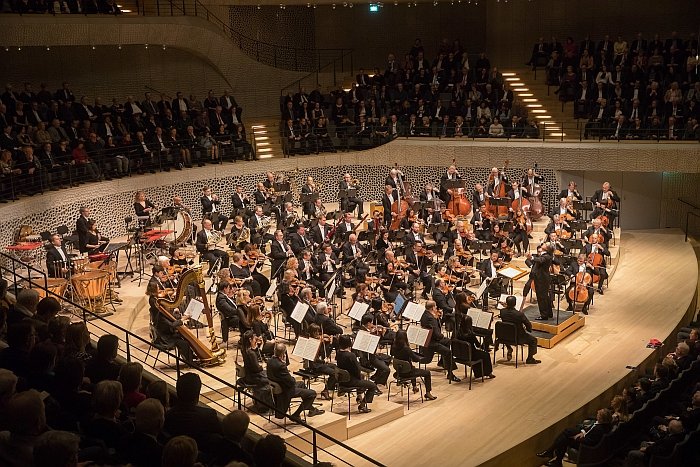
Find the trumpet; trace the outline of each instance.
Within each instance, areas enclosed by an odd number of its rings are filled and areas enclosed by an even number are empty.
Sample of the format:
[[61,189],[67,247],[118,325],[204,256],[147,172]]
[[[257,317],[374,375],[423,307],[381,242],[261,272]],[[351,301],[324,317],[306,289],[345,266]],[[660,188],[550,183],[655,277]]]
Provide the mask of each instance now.
[[359,180],[357,178],[353,178],[351,184],[354,186],[358,186],[359,184]]

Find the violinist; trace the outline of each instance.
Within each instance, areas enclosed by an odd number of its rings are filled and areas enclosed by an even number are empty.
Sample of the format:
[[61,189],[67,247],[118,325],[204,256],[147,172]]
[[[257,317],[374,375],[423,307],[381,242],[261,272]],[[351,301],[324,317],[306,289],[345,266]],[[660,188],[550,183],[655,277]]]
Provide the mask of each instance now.
[[238,290],[231,282],[223,281],[218,284],[218,293],[216,299],[216,307],[221,316],[221,325],[222,341],[226,344],[228,341],[229,329],[234,329],[239,328],[239,319],[238,308],[235,296]]
[[254,280],[259,284],[260,288],[261,294],[266,293],[270,286],[270,282],[268,278],[261,273],[260,270],[264,262],[267,258],[260,253],[256,245],[252,244],[247,244],[243,250],[243,258],[246,263],[247,261],[247,266]]
[[392,212],[391,207],[396,200],[396,193],[394,189],[391,185],[385,185],[384,193],[382,196],[382,200],[383,212],[388,214],[384,216],[384,225],[388,228],[390,225],[393,217],[397,217],[398,213]]
[[550,222],[545,229],[544,233],[548,235],[554,232],[562,239],[570,238],[572,235],[572,230],[568,222],[567,222],[558,214],[554,214]]
[[577,190],[577,184],[573,181],[569,181],[567,188],[562,190],[559,194],[559,199],[568,198],[573,200],[582,201],[583,197]]
[[434,401],[437,397],[431,394],[432,386],[431,375],[428,370],[413,367],[412,362],[424,363],[424,358],[412,350],[409,344],[406,331],[400,329],[397,334],[391,349],[391,354],[394,358],[408,362],[411,366],[409,374],[401,374],[401,378],[408,377],[415,377],[412,381],[413,389],[414,394],[419,391],[415,378],[419,377],[423,379],[426,390],[425,399]]
[[494,219],[492,215],[487,211],[486,206],[481,206],[479,210],[474,215],[471,220],[476,238],[482,241],[491,241],[491,230],[492,222]]
[[521,185],[529,191],[533,191],[529,188],[532,187],[536,184],[540,184],[544,181],[544,177],[541,176],[535,172],[535,169],[529,168],[526,173],[522,178]]
[[[594,290],[593,288],[592,277],[595,270],[586,263],[587,256],[583,253],[579,253],[576,263],[570,265],[566,272],[571,279],[565,294],[568,305],[567,311],[574,311],[574,300],[569,296],[575,294],[570,292],[580,287],[585,288],[586,292],[582,310],[580,311],[587,316],[589,307],[593,297]],[[591,275],[591,280],[587,282],[586,274]],[[581,275],[577,277],[580,272]]]
[[445,183],[449,181],[454,181],[458,180],[462,178],[457,169],[455,165],[450,165],[445,173],[441,176],[439,197],[446,203],[450,201],[450,194],[448,193],[448,189]]
[[357,190],[358,187],[355,180],[352,179],[350,174],[346,172],[339,184],[339,190],[341,194],[348,195],[345,197],[340,197],[340,205],[342,210],[347,213],[352,212],[357,208],[359,217],[363,214],[363,202],[356,194],[352,196],[348,190]]
[[450,232],[448,232],[448,248],[446,254],[447,258],[455,255],[459,256],[463,263],[467,264],[470,261],[474,261],[469,248],[471,240],[476,240],[477,238],[473,231],[466,228],[470,225],[463,221],[459,220]]
[[[316,309],[314,304],[313,306],[313,295],[311,287],[304,286],[299,293],[299,301],[307,305],[307,310],[305,315],[303,319],[302,326],[305,329],[309,325],[314,323],[316,318]],[[301,284],[304,281],[300,281]]]
[[[391,362],[391,357],[386,354],[369,354],[366,352],[360,352],[360,363],[362,367],[376,370],[369,379],[374,382],[377,386],[381,385],[386,386],[390,372],[388,364]],[[362,317],[359,330],[365,331],[371,334],[382,336],[385,329],[375,325],[373,315],[368,313]],[[377,389],[376,395],[381,395],[381,391]]]
[[387,300],[391,301],[395,300],[398,290],[406,291],[408,288],[406,281],[407,277],[407,273],[403,268],[401,262],[396,260],[393,250],[386,250],[384,254],[384,261],[381,262],[383,283],[389,289],[386,295]]
[[410,225],[410,229],[404,237],[403,241],[405,246],[411,246],[418,242],[425,244],[425,240],[423,236],[420,232],[420,225],[418,222],[414,222]]
[[252,305],[252,299],[249,290],[240,287],[236,293],[236,311],[238,316],[239,328],[241,335],[250,330],[252,326],[248,319],[249,310],[248,308],[251,303]]
[[250,270],[247,262],[244,258],[242,253],[233,253],[231,264],[229,268],[231,276],[239,286],[249,291],[254,296],[260,296],[262,293],[260,284],[254,279]]
[[492,296],[500,296],[503,292],[503,286],[498,274],[498,270],[502,267],[503,263],[500,259],[500,254],[498,250],[491,250],[490,256],[482,261],[479,267],[480,274],[483,280],[490,280],[488,288],[489,294]]
[[322,332],[321,327],[317,324],[313,324],[308,327],[309,338],[322,340],[321,350],[314,361],[304,361],[308,370],[314,374],[323,375],[327,375],[325,386],[320,395],[322,400],[331,400],[330,392],[334,390],[336,383],[336,379],[337,367],[333,364],[326,362],[332,351],[332,341],[331,336]]
[[[609,254],[607,248],[600,241],[600,236],[596,235],[591,235],[588,242],[585,246],[583,251],[586,255],[587,259],[587,264],[594,269],[594,276],[598,276],[598,292],[603,296],[603,282],[608,278],[608,274],[606,270],[606,262],[605,257]],[[595,282],[596,277],[594,277]]]
[[472,196],[472,208],[475,214],[480,211],[480,208],[485,205],[486,199],[486,194],[483,186],[480,182],[475,185],[475,189]]
[[604,227],[603,227],[601,219],[595,217],[592,221],[592,225],[587,229],[583,235],[584,241],[588,241],[590,237],[594,234],[598,236],[602,236],[600,243],[607,247],[609,242],[612,237],[612,234],[610,230]]
[[[319,192],[316,184],[312,176],[308,176],[305,183],[301,188],[301,194],[308,195],[314,194]],[[312,218],[315,213],[314,203],[310,202],[306,202],[302,204],[303,213],[309,218]]]
[[453,277],[448,281],[455,285],[460,286],[469,285],[468,268],[460,263],[460,257],[456,256],[452,256],[447,259],[446,264],[440,271],[444,277]]
[[256,336],[260,339],[262,355],[266,357],[271,357],[275,343],[273,334],[269,328],[269,321],[271,317],[270,313],[265,311],[259,300],[248,305],[247,321]]
[[158,295],[163,295],[163,292],[167,289],[173,289],[172,285],[169,283],[169,279],[166,272],[164,267],[159,264],[153,266],[151,278],[150,277],[147,289],[154,291]]
[[164,284],[166,288],[176,288],[177,286],[178,279],[180,268],[171,265],[170,257],[165,256],[157,256],[157,264],[161,266],[165,272],[167,280]]
[[387,251],[393,249],[389,240],[389,230],[383,229],[380,234],[380,235],[375,244],[375,250],[379,255],[383,255]]
[[450,340],[442,334],[442,329],[439,321],[440,311],[433,300],[428,300],[425,305],[425,311],[422,316],[420,322],[421,327],[425,329],[432,329],[430,340],[427,346],[423,348],[421,353],[424,355],[424,361],[431,361],[435,353],[439,353],[440,357],[438,361],[438,365],[447,370],[447,379],[453,382],[460,382],[461,380],[453,374],[453,370],[457,368],[452,358],[452,353],[450,349]]
[[296,228],[296,232],[290,235],[289,240],[290,246],[295,255],[299,257],[304,250],[313,249],[315,245],[311,238],[307,235],[306,228],[303,224],[299,223]]
[[602,184],[602,189],[596,190],[594,194],[591,198],[591,201],[594,207],[591,218],[594,219],[602,215],[607,216],[611,224],[614,219],[617,215],[617,205],[620,201],[619,195],[612,191],[610,183],[606,181]]
[[355,281],[364,282],[366,275],[369,271],[369,266],[364,262],[365,252],[364,248],[357,240],[357,234],[351,233],[348,238],[348,241],[342,246],[342,258],[343,264],[352,266],[351,271],[351,276],[353,276]]
[[333,319],[330,315],[330,308],[326,302],[320,302],[316,307],[316,311],[315,324],[320,327],[324,335],[333,336],[337,336],[343,334],[343,330]]
[[432,265],[433,261],[433,252],[424,248],[423,242],[418,241],[413,244],[412,249],[407,250],[405,254],[406,261],[409,265],[409,270],[412,276],[412,282],[419,279],[423,285],[422,298],[428,301],[429,297],[428,294],[431,292],[433,279],[428,273],[428,271]]
[[438,308],[442,312],[443,322],[452,324],[452,329],[454,329],[454,314],[455,300],[453,294],[453,286],[450,286],[444,279],[437,278],[435,281],[435,285],[432,291],[432,298]]
[[[319,280],[324,284],[329,281],[337,269],[340,263],[340,261],[334,252],[330,243],[323,243],[320,253],[318,255],[316,263],[317,264]],[[339,289],[337,293],[342,293]]]
[[[172,314],[174,320],[172,320],[159,310],[156,302],[161,290],[157,282],[152,282],[153,276],[147,287],[146,293],[149,297],[149,303],[150,321],[154,328],[157,338],[166,345],[172,345],[176,347],[180,356],[188,365],[193,366],[193,351],[188,341],[179,333],[178,328],[183,326],[182,316],[179,310],[175,309]],[[161,267],[157,265],[153,269],[153,275],[162,278],[164,277],[164,271],[156,269]]]
[[412,208],[406,210],[404,218],[401,221],[399,226],[401,230],[407,233],[411,230],[412,225],[418,220],[417,216],[415,212]]
[[300,255],[299,264],[297,271],[300,279],[315,288],[320,297],[325,297],[325,292],[324,283],[319,280],[318,275],[319,270],[317,265],[309,250],[303,250]]
[[[463,333],[460,327],[464,324],[463,317],[467,316],[469,308],[473,305],[478,307],[478,300],[475,294],[465,288],[464,290],[455,294],[455,336]],[[482,346],[483,351],[488,352],[493,344],[493,330],[489,328],[473,327],[472,326],[471,331],[478,336],[482,337]]]
[[467,314],[460,314],[460,323],[455,334],[456,339],[467,343],[471,348],[471,352],[472,360],[479,360],[483,363],[474,367],[474,376],[477,378],[484,376],[490,379],[496,378],[493,371],[490,355],[488,350],[483,350],[477,347],[483,345],[488,349],[488,345],[485,339],[481,345],[476,336],[475,330],[472,323],[472,318]]
[[527,217],[520,209],[514,213],[513,222],[513,228],[509,235],[512,242],[516,246],[517,252],[516,257],[520,257],[523,251],[527,251],[529,248],[529,244],[527,222]]
[[507,232],[503,231],[500,224],[493,224],[491,234],[492,243],[491,246],[491,250],[495,249],[499,251],[501,260],[506,263],[511,262],[513,254],[512,242]]

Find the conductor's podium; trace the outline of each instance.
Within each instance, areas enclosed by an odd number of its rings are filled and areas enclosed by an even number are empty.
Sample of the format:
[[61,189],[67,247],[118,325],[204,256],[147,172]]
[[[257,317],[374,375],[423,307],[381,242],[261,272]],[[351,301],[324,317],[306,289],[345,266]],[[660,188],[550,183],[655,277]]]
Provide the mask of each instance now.
[[523,307],[523,311],[532,324],[533,334],[537,339],[537,346],[549,349],[555,346],[559,342],[585,325],[585,316],[579,313],[573,313],[570,311],[559,311],[557,317],[557,309],[554,310],[554,317],[545,321],[535,319],[540,316],[537,304],[527,304]]

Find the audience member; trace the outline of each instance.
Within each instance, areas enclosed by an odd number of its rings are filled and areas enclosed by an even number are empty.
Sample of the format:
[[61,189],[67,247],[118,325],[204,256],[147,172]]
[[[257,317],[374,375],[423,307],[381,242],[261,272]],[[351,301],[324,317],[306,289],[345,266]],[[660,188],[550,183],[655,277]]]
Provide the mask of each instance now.
[[145,399],[135,408],[135,428],[134,433],[128,435],[121,440],[119,449],[122,462],[126,462],[138,467],[156,466],[160,464],[163,453],[163,446],[160,441],[165,415],[163,405],[156,399]]

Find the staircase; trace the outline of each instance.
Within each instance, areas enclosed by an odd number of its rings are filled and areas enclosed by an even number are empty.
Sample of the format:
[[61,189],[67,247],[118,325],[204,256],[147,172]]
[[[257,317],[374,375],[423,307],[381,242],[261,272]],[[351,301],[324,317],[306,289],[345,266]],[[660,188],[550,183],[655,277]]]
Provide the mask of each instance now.
[[251,126],[252,132],[253,142],[256,154],[259,159],[280,158],[284,157],[283,150],[279,135],[279,119],[272,117],[263,117],[254,119]]
[[[528,118],[536,118],[545,129],[546,139],[579,139],[578,123],[573,117],[573,104],[569,102],[565,104],[562,112],[562,104],[559,100],[558,95],[554,94],[556,87],[552,86],[548,87],[545,83],[545,70],[538,70],[535,81],[535,73],[528,67],[504,68],[503,77],[511,85],[517,100],[523,102],[528,112]],[[562,123],[564,128],[562,131]]]

